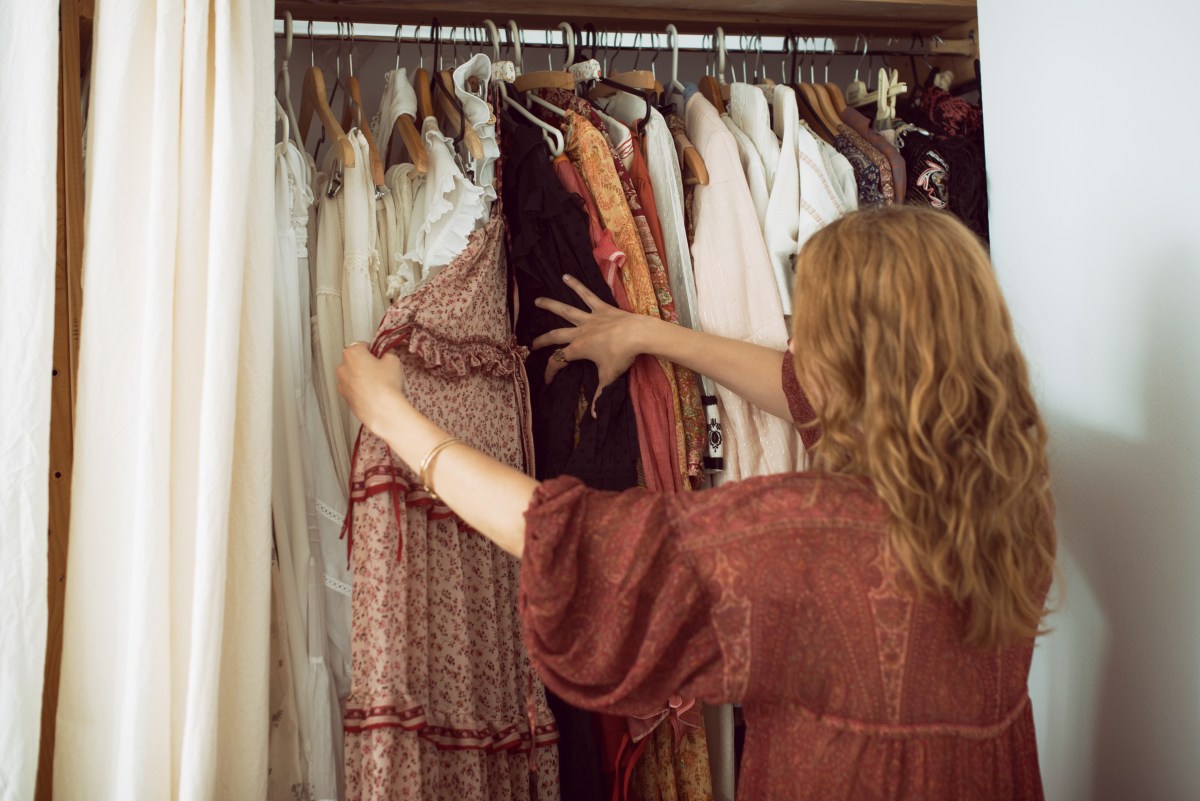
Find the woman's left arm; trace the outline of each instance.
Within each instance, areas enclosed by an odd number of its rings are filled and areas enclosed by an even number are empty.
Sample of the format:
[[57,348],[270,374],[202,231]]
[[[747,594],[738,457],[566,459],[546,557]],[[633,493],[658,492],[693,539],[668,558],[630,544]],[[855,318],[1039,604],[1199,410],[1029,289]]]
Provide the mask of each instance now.
[[[525,539],[525,515],[538,484],[535,480],[460,441],[437,454],[427,472],[429,487],[470,526],[493,541],[500,548],[518,558],[522,556]],[[403,368],[398,357],[389,353],[380,358],[373,356],[365,344],[355,343],[344,350],[344,362],[337,368],[338,387],[356,417],[386,442],[393,452],[416,472],[423,458],[436,446],[451,436],[415,408],[405,397]]]

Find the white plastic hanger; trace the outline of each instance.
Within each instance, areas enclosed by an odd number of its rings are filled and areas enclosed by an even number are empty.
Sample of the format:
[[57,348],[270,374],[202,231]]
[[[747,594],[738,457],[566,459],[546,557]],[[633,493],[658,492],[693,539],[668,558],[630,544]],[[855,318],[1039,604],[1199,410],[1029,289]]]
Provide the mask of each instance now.
[[[303,143],[300,139],[300,128],[291,99],[289,61],[293,46],[293,18],[290,12],[285,11],[284,25],[285,29],[285,48],[279,72],[277,77],[282,80],[282,106],[289,122],[287,128],[291,133],[297,147],[303,150]],[[289,137],[285,136],[285,140]]]
[[556,128],[545,123],[530,112],[521,104],[508,95],[506,82],[500,81],[498,85],[502,100],[506,107],[522,116],[537,126],[542,130],[542,135],[553,157],[561,156],[565,150],[565,142],[562,132]]

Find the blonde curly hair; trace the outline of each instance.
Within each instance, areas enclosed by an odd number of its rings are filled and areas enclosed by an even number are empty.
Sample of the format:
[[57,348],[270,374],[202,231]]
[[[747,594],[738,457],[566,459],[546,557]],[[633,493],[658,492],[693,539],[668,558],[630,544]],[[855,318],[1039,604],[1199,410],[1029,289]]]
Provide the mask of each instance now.
[[946,592],[969,610],[968,643],[994,647],[1040,634],[1055,555],[1045,428],[1031,392],[1028,371],[987,252],[976,236],[950,214],[909,206],[896,206],[852,213],[820,230],[804,247],[796,260],[794,339],[796,371],[817,408],[821,437],[811,451],[815,469],[868,475],[891,514],[893,551],[921,587]]

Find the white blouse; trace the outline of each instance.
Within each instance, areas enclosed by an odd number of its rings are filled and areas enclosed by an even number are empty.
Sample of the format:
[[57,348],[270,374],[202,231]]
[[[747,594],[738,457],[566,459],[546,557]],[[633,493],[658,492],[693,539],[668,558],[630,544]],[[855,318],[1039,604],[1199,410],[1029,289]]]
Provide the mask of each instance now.
[[[452,75],[456,94],[463,106],[467,119],[481,139],[484,153],[480,159],[471,159],[470,166],[474,183],[483,190],[483,202],[484,214],[479,223],[485,221],[497,196],[495,188],[495,164],[500,154],[496,132],[496,120],[493,110],[487,100],[492,71],[490,58],[486,54],[478,53],[453,71]],[[478,80],[478,90],[473,92],[468,82],[472,77]]]
[[[710,103],[697,93],[687,103],[687,133],[707,165],[709,184],[695,187],[693,201],[695,236],[692,248],[700,325],[707,332],[784,351],[787,345],[787,332],[771,262],[761,233],[757,226],[735,139]],[[735,393],[717,385],[724,436],[725,480],[797,470],[803,464],[803,448],[792,424],[750,404]]]
[[485,190],[474,183],[463,173],[455,158],[452,141],[442,134],[432,117],[423,122],[422,132],[428,152],[428,172],[416,192],[408,227],[408,245],[399,267],[402,274],[419,275],[418,284],[429,279],[456,257],[465,248],[469,235],[486,220],[488,210],[485,204]]

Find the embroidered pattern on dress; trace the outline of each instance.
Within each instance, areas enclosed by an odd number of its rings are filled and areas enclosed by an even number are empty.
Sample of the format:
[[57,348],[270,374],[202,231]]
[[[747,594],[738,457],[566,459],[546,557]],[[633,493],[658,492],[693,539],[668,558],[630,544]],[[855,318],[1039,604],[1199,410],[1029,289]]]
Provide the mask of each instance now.
[[893,723],[900,722],[904,676],[913,608],[912,594],[901,586],[902,575],[889,546],[884,541],[879,548],[879,554],[871,565],[881,573],[881,583],[869,591],[868,596],[874,619],[880,669],[888,718]]

